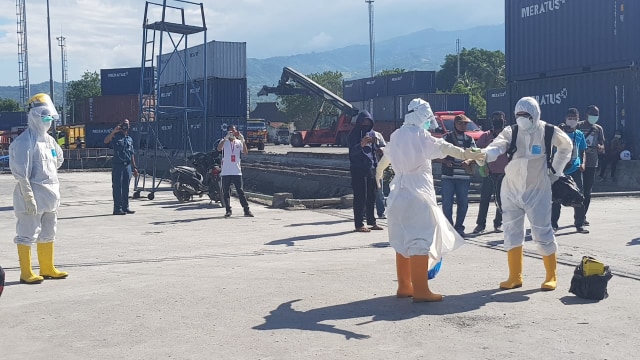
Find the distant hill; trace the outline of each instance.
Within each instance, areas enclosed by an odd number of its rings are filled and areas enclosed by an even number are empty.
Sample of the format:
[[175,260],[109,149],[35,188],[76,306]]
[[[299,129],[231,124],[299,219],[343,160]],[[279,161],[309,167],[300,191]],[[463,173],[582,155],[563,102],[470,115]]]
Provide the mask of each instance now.
[[[439,70],[447,54],[455,53],[456,39],[460,39],[462,48],[481,48],[489,50],[504,50],[505,39],[504,34],[504,24],[494,26],[484,26],[458,31],[438,31],[431,28],[376,43],[376,70],[403,68],[407,70]],[[305,74],[329,71],[341,71],[346,79],[369,77],[370,72],[369,57],[369,44],[362,44],[323,52],[284,56],[261,59],[249,58],[247,62],[248,83],[251,93],[251,101],[273,101],[272,97],[257,98],[256,94],[263,85],[277,85],[283,66],[289,66]],[[19,93],[17,86],[0,86],[0,97],[18,99]],[[49,82],[38,84],[32,84],[31,93],[48,92]],[[56,83],[54,88],[56,104],[61,101],[57,92],[61,90],[61,83]]]

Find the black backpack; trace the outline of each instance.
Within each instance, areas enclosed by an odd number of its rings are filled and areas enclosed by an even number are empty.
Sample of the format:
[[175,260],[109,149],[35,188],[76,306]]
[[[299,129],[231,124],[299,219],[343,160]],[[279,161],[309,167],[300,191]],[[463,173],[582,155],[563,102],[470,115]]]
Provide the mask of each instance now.
[[[550,124],[545,124],[545,131],[544,136],[545,150],[547,166],[554,174],[557,172],[552,168],[551,146],[551,142],[554,132],[555,126]],[[516,142],[518,133],[518,124],[513,124],[515,125],[511,125],[512,131],[512,139],[506,152],[507,157],[509,162],[512,160],[513,156],[517,150]]]

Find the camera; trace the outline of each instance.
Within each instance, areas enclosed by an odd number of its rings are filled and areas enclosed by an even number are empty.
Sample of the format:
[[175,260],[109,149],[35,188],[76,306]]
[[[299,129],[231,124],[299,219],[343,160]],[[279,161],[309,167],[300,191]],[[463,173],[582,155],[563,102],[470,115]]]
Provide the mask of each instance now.
[[126,123],[123,123],[119,124],[120,129],[124,131],[130,130],[129,129],[129,125]]

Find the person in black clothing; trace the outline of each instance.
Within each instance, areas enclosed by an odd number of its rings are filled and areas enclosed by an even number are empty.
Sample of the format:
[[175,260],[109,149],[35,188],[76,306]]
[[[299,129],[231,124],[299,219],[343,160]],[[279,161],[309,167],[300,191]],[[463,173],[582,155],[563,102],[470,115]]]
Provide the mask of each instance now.
[[[377,225],[374,211],[376,196],[375,170],[377,163],[376,153],[377,147],[376,137],[373,131],[373,119],[370,113],[366,111],[362,111],[358,115],[354,129],[348,135],[350,169],[353,193],[353,204],[355,231],[360,232],[370,232],[370,230],[382,230],[382,227]],[[366,214],[368,228],[364,226],[363,219],[363,210]]]
[[119,215],[134,214],[135,211],[130,210],[128,199],[129,187],[132,174],[136,177],[138,176],[138,170],[136,166],[134,154],[133,141],[128,132],[130,128],[130,124],[128,119],[124,119],[122,123],[116,126],[110,134],[104,140],[104,144],[110,144],[114,151],[112,162],[112,183],[114,207],[113,215]]

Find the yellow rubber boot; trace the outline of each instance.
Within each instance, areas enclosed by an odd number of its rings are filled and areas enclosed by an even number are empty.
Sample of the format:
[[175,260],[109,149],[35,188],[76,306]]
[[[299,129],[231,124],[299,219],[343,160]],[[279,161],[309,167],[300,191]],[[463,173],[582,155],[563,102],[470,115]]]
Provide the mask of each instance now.
[[443,297],[442,295],[431,292],[428,286],[428,280],[427,276],[428,268],[428,255],[421,255],[419,256],[411,256],[410,260],[411,278],[413,290],[413,302],[433,302],[442,301]]
[[523,246],[519,246],[508,251],[507,253],[508,257],[509,277],[506,281],[500,283],[500,289],[509,289],[518,288],[522,286],[523,282],[522,274],[523,264]]
[[62,279],[67,277],[68,273],[57,270],[54,265],[54,249],[53,242],[49,242],[47,243],[37,243],[38,258],[40,266],[40,275],[46,279]]
[[556,252],[548,256],[543,256],[543,261],[546,273],[545,281],[541,284],[541,289],[545,291],[551,291],[556,289],[557,283],[557,259]]
[[31,284],[38,284],[42,282],[44,278],[33,273],[31,263],[31,246],[18,244],[17,247],[18,249],[19,261],[21,272],[20,279],[20,283]]
[[411,297],[413,294],[413,289],[411,279],[411,263],[410,259],[405,257],[398,253],[396,253],[396,265],[398,284],[397,297],[402,298]]

